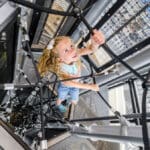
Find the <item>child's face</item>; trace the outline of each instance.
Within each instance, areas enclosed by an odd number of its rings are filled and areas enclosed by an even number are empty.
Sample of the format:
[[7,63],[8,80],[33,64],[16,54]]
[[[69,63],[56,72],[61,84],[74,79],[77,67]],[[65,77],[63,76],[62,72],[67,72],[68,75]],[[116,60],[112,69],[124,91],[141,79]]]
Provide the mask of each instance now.
[[63,62],[67,64],[71,64],[73,62],[77,61],[79,58],[75,47],[71,40],[72,39],[70,39],[66,37],[67,38],[63,38],[57,45],[56,48],[61,62]]

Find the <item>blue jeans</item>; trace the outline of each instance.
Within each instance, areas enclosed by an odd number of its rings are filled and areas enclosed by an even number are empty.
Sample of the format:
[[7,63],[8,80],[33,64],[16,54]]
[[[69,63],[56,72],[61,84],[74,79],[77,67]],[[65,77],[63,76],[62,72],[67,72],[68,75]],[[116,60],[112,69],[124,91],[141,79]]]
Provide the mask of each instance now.
[[72,101],[73,101],[77,102],[79,99],[79,89],[78,88],[70,87],[66,86],[61,83],[60,83],[58,87],[58,99],[64,101],[62,100],[68,99]]

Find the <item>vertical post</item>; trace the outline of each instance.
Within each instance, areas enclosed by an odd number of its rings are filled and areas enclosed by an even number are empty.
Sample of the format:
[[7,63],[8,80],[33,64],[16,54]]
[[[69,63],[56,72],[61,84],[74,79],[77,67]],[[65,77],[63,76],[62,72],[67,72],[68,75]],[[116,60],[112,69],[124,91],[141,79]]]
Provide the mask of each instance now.
[[[132,85],[131,83],[133,92],[135,103],[136,109],[136,113],[140,113],[140,111],[138,99],[136,91],[135,86],[134,80],[131,80]],[[137,121],[138,125],[142,124],[141,123],[141,119],[138,118]]]
[[150,69],[145,80],[142,85],[143,89],[142,105],[142,129],[143,135],[144,149],[146,150],[150,149],[149,139],[148,134],[147,122],[146,107],[146,99],[148,90],[147,83],[149,82],[150,76]]
[[[133,111],[133,113],[137,113],[137,109],[135,105],[135,100],[133,90],[133,89],[132,85],[133,87],[132,83],[133,85],[132,79],[128,81],[129,89],[131,100]],[[135,119],[135,123],[138,124],[139,124],[138,119]]]

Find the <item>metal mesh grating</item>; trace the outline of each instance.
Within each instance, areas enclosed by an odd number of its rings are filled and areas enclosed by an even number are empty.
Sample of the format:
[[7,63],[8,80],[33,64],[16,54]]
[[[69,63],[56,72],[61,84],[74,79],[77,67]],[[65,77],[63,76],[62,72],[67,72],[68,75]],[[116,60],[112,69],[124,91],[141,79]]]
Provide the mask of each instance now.
[[130,48],[144,40],[148,38],[150,34],[150,8],[148,5],[148,1],[147,3],[140,0],[127,0],[111,18],[103,25],[101,29],[104,33],[107,39],[111,38],[110,39],[107,43],[110,48],[118,55],[126,51]]

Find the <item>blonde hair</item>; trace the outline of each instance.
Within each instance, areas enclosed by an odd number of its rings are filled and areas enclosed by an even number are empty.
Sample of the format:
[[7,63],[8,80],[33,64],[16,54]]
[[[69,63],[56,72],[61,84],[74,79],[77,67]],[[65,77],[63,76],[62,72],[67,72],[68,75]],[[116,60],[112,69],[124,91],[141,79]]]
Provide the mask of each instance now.
[[66,36],[59,36],[55,38],[54,41],[53,48],[51,49],[46,49],[44,50],[42,55],[39,60],[37,67],[38,67],[38,70],[41,76],[43,76],[49,71],[55,73],[59,76],[61,74],[61,76],[65,73],[62,73],[60,71],[60,62],[58,58],[59,58],[58,54],[56,50],[56,47],[59,43],[61,41],[65,38],[70,38]]

